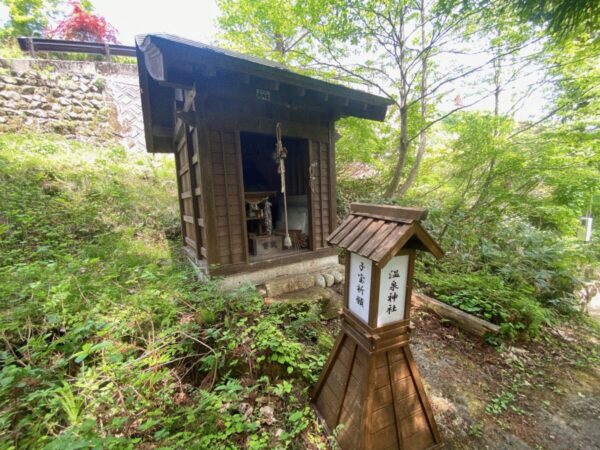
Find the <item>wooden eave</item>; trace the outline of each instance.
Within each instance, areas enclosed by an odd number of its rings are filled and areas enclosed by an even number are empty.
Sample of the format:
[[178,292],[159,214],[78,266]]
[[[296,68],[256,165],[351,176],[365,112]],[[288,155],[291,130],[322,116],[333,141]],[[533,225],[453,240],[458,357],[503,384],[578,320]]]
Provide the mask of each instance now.
[[148,151],[153,152],[173,151],[165,148],[166,136],[157,134],[156,130],[174,129],[172,113],[165,111],[164,104],[174,104],[174,89],[191,89],[198,79],[211,80],[227,79],[238,85],[247,87],[249,92],[254,92],[258,89],[267,89],[272,92],[273,101],[293,109],[319,110],[327,113],[333,121],[345,115],[381,121],[385,119],[387,108],[392,103],[389,99],[296,73],[276,63],[170,35],[160,34],[136,36],[136,43],[144,119]]
[[383,267],[402,247],[413,248],[430,252],[437,258],[441,258],[444,252],[418,221],[425,217],[427,212],[422,209],[352,203],[351,208],[351,214],[330,235],[327,240],[330,244],[360,255],[373,261]]

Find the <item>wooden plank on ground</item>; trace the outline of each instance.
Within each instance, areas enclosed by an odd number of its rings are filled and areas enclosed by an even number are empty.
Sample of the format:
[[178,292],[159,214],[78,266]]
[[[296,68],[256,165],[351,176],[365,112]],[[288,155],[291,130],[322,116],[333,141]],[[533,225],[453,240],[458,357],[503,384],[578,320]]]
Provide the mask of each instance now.
[[487,333],[495,335],[499,334],[500,327],[482,319],[467,313],[440,301],[419,293],[413,293],[412,300],[429,310],[434,312],[443,318],[450,320],[463,330],[473,334],[477,336],[482,337]]

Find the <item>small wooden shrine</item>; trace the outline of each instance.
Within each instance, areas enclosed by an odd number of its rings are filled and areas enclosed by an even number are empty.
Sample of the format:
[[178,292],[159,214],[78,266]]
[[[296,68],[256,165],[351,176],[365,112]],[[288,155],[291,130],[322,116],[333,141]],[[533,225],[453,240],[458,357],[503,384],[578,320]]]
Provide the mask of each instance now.
[[362,204],[351,204],[351,213],[337,229],[328,237],[328,241],[346,251],[345,295],[342,330],[312,395],[313,405],[331,432],[342,425],[336,436],[341,449],[395,449],[418,450],[438,447],[441,442],[432,411],[409,347],[409,321],[413,274],[416,250],[425,250],[440,258],[444,253],[418,222],[426,216],[426,210]]
[[390,101],[378,96],[300,75],[272,62],[169,35],[149,34],[137,37],[136,44],[146,141],[148,152],[173,153],[175,157],[184,249],[192,261],[206,273],[221,275],[255,273],[247,281],[259,282],[269,277],[286,273],[286,267],[296,264],[296,271],[307,271],[307,260],[312,270],[325,262],[336,262],[336,250],[327,244],[326,238],[336,225],[335,135],[334,122],[341,117],[350,116],[383,121]]

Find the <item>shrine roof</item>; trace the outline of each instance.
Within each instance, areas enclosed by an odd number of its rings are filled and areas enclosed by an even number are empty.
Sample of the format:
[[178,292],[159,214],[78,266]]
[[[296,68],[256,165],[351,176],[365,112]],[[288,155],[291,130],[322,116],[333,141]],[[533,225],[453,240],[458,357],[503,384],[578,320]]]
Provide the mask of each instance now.
[[327,240],[330,244],[360,255],[377,263],[384,264],[402,248],[414,248],[430,252],[437,258],[443,257],[443,251],[425,229],[418,222],[426,217],[427,211],[423,209],[359,203],[352,203],[351,212],[346,218],[329,236]]
[[[175,124],[174,103],[180,101],[184,90],[198,89],[208,91],[209,87],[203,86],[217,83],[225,92],[219,92],[220,101],[227,110],[231,110],[231,101],[226,98],[226,93],[239,99],[242,91],[251,91],[258,103],[266,101],[286,111],[306,110],[308,115],[316,111],[334,121],[342,117],[357,117],[381,121],[385,119],[388,107],[394,103],[392,99],[307,76],[278,63],[164,33],[136,35],[136,49],[147,151],[159,153],[172,153]],[[257,90],[271,92],[267,100],[262,100]],[[239,116],[242,111],[234,111]]]

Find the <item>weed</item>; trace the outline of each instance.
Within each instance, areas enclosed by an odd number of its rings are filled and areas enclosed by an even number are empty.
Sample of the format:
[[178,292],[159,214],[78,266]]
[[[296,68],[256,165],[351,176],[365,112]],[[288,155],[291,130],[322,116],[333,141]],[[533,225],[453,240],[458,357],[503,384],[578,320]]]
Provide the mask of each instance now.
[[511,404],[515,398],[515,394],[509,391],[505,391],[493,398],[490,403],[486,406],[485,410],[488,414],[497,415],[502,414]]
[[325,443],[311,410],[306,408],[309,384],[315,380],[326,359],[318,343],[327,342],[317,314],[309,309],[267,309],[255,289],[247,287],[231,293],[220,292],[215,282],[198,283],[178,252],[180,237],[175,231],[168,240],[164,230],[178,230],[173,160],[129,154],[117,146],[98,147],[49,135],[0,135],[0,296],[4,300],[0,316],[0,448],[121,448],[151,447],[174,448],[300,447],[305,442]]
[[480,438],[483,436],[483,426],[481,423],[477,422],[477,423],[472,424],[469,428],[468,434],[475,437]]

